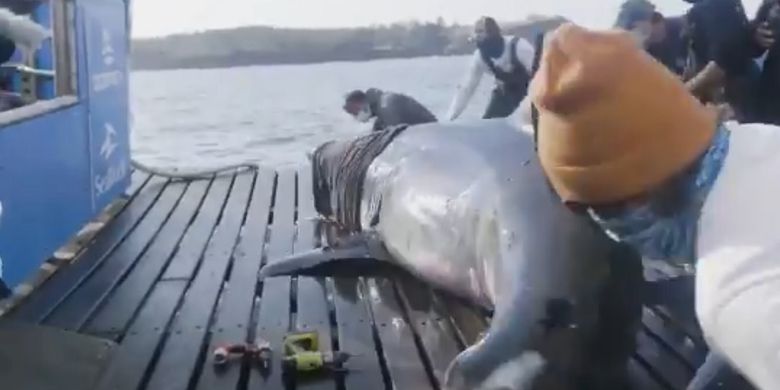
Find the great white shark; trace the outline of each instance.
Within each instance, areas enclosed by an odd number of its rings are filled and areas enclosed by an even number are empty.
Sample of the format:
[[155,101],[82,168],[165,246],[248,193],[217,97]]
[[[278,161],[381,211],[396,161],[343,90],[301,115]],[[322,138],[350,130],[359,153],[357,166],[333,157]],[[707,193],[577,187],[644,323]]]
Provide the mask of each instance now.
[[[341,262],[383,263],[401,267],[431,285],[493,311],[492,322],[481,340],[460,353],[451,363],[444,377],[445,389],[538,389],[605,390],[625,388],[625,366],[632,351],[641,308],[638,290],[642,280],[640,257],[609,239],[583,215],[573,212],[561,203],[548,185],[535,153],[533,136],[502,119],[467,122],[434,123],[409,127],[395,136],[370,162],[360,180],[359,205],[359,226],[351,226],[351,235],[327,247],[269,263],[261,271],[261,277],[313,273],[333,272]],[[331,177],[315,177],[315,204],[324,218],[338,219],[334,208],[345,199],[335,188],[345,160],[348,140],[323,144],[312,155],[313,170]]]

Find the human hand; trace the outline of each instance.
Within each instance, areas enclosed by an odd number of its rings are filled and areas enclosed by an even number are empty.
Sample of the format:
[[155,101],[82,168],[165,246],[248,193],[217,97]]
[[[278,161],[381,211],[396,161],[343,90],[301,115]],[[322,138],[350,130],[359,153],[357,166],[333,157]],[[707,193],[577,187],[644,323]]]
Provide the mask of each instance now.
[[705,106],[709,109],[716,113],[719,122],[723,122],[735,120],[736,114],[733,109],[729,104],[725,103],[721,103],[717,104],[713,103],[706,103]]
[[718,117],[719,121],[731,121],[736,119],[736,114],[732,107],[728,104],[719,104],[717,107]]
[[774,43],[775,39],[774,34],[768,23],[762,22],[756,29],[754,35],[754,39],[757,44],[764,49],[769,49]]

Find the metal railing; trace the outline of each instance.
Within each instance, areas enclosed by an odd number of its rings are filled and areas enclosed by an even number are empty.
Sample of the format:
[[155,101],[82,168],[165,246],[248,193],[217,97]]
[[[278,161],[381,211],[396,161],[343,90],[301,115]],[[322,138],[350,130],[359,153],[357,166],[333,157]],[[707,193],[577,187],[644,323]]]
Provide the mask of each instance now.
[[46,69],[38,69],[22,63],[6,63],[0,65],[0,74],[11,75],[18,76],[19,83],[18,88],[23,100],[28,104],[35,102],[39,99],[37,92],[38,80],[43,79],[53,81],[56,75],[55,71]]
[[43,69],[38,69],[19,63],[6,63],[1,65],[0,66],[0,72],[16,72],[22,75],[50,78],[55,78],[55,71],[51,70]]

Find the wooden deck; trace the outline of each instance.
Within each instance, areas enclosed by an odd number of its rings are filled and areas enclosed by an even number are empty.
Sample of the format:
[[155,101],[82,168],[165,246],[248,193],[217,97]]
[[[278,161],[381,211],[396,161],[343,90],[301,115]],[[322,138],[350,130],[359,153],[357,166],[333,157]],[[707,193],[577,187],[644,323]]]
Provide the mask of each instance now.
[[[107,338],[120,343],[99,388],[120,390],[249,389],[284,389],[277,360],[267,378],[257,370],[239,363],[219,372],[211,365],[211,351],[216,344],[256,340],[258,336],[271,342],[278,358],[283,335],[290,330],[317,330],[329,346],[360,355],[348,361],[349,375],[299,383],[298,389],[439,389],[443,374],[452,357],[475,339],[488,321],[470,309],[405,277],[373,278],[273,278],[259,284],[256,275],[263,262],[319,245],[319,229],[315,223],[308,170],[279,172],[267,171],[186,183],[135,174],[128,204],[73,263],[58,271],[6,317],[14,320],[35,323]],[[684,389],[706,351],[695,327],[674,319],[667,308],[646,308],[639,349],[630,367],[635,389]]]

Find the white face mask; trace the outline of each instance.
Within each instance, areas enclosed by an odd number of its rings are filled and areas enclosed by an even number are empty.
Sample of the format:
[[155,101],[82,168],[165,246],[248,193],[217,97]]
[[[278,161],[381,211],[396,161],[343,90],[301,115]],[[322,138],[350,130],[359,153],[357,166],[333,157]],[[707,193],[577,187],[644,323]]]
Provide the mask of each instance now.
[[644,28],[638,27],[630,30],[631,35],[635,40],[638,45],[644,47],[648,41],[650,37],[651,32]]
[[368,122],[371,119],[372,115],[368,107],[363,107],[355,116],[356,120],[362,123]]

